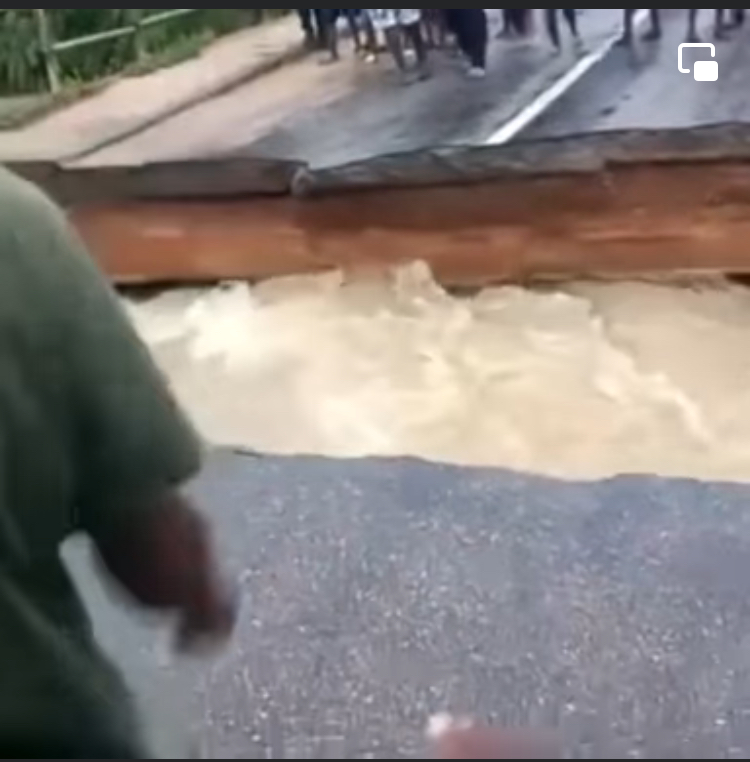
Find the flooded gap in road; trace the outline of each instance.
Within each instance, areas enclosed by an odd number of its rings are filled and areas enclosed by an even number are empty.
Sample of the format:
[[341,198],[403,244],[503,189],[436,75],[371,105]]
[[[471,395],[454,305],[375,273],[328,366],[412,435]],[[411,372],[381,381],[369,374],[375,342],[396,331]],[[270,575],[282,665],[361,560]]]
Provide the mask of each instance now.
[[624,472],[750,481],[750,289],[720,280],[684,286],[639,282],[578,282],[540,291],[511,286],[486,289],[471,296],[451,295],[437,284],[426,267],[418,264],[387,274],[346,279],[341,273],[275,280],[254,287],[237,283],[211,289],[177,290],[128,304],[129,312],[203,434],[212,442],[280,454],[315,454],[338,457],[411,456],[466,465],[505,467],[570,479],[606,477]]

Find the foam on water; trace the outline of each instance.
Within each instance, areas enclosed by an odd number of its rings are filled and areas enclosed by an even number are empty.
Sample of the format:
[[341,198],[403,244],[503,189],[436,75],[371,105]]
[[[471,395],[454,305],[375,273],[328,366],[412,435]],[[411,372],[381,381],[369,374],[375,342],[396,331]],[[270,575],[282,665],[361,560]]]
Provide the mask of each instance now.
[[441,289],[424,266],[416,265],[391,274],[347,280],[339,274],[278,280],[254,288],[238,283],[211,290],[171,292],[128,309],[203,434],[211,441],[278,453],[311,453],[345,457],[409,455],[463,464],[502,466],[571,478],[594,478],[623,472],[750,480],[750,291],[724,282],[685,287],[639,283],[579,283],[544,292],[511,287],[489,289],[472,298],[455,298]]

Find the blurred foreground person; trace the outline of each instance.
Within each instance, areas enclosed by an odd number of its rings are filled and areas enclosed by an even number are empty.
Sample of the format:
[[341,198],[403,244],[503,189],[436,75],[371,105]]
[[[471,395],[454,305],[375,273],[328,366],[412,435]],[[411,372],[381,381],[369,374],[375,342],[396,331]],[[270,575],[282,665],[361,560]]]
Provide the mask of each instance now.
[[200,452],[195,436],[179,412],[150,356],[135,334],[116,297],[66,223],[62,214],[35,189],[0,168],[0,585],[0,748],[3,758],[153,758],[142,748],[138,723],[122,680],[95,645],[91,625],[60,557],[61,544],[74,534],[85,533],[94,541],[104,574],[138,604],[173,616],[181,646],[228,638],[234,623],[234,607],[218,579],[206,526],[177,488],[200,468]]

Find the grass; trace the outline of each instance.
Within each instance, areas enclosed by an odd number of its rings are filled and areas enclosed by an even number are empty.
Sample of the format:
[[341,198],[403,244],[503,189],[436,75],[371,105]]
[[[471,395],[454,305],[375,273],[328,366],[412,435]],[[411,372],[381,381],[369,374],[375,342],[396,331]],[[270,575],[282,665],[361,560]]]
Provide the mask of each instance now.
[[0,131],[18,129],[39,120],[53,111],[72,104],[99,91],[119,78],[143,76],[158,70],[174,66],[198,56],[218,37],[212,30],[203,30],[192,35],[186,36],[160,50],[147,54],[142,60],[129,64],[120,74],[103,77],[93,82],[83,83],[73,81],[65,82],[62,91],[55,95],[48,93],[14,96],[0,97]]
[[83,83],[79,80],[64,81],[62,91],[55,95],[44,93],[15,96],[0,96],[0,131],[17,129],[36,121],[53,111],[94,93],[121,77],[143,76],[163,68],[173,66],[196,57],[209,45],[219,37],[248,26],[262,23],[263,18],[274,18],[284,13],[276,11],[222,11],[214,21],[214,26],[191,31],[185,30],[178,36],[168,40],[169,28],[154,28],[145,39],[146,53],[142,59],[130,63],[115,74],[107,74]]

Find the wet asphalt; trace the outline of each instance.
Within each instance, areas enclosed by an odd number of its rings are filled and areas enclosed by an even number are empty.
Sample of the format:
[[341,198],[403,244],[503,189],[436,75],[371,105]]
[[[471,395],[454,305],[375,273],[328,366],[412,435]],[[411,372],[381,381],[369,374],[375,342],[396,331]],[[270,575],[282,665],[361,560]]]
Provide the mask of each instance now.
[[126,644],[131,678],[146,698],[147,715],[173,743],[189,735],[207,758],[363,758],[386,759],[419,758],[424,752],[422,729],[431,713],[448,709],[509,726],[554,729],[565,754],[576,758],[746,758],[750,752],[750,488],[634,476],[593,484],[570,484],[497,470],[472,470],[408,460],[339,461],[310,458],[244,457],[217,453],[193,492],[215,519],[226,562],[243,595],[243,617],[232,649],[213,663],[168,664],[164,641],[155,651],[152,632],[130,630],[109,616],[101,635],[120,655]]
[[[750,21],[743,29],[730,32],[726,41],[715,42],[713,32],[713,11],[703,10],[700,16],[701,42],[716,44],[716,60],[719,65],[719,82],[696,82],[694,76],[678,72],[678,47],[685,40],[687,11],[669,12],[662,40],[656,43],[639,40],[631,49],[619,48],[612,51],[595,69],[590,76],[585,77],[523,134],[525,140],[606,130],[680,128],[716,123],[750,121],[750,89],[747,85],[747,76],[750,71]],[[711,60],[711,50],[685,50],[683,67],[692,69],[697,60]]]
[[[86,166],[232,155],[305,161],[316,167],[332,166],[377,156],[443,145],[471,145],[481,143],[571,68],[581,56],[566,33],[563,53],[557,56],[542,29],[533,39],[508,41],[495,39],[499,28],[499,14],[491,13],[492,29],[487,78],[478,82],[467,79],[465,62],[457,55],[443,50],[431,54],[431,78],[403,86],[388,56],[382,54],[376,65],[355,58],[348,41],[341,41],[342,60],[334,66],[321,66],[316,55],[206,102],[118,144],[86,157]],[[581,12],[580,25],[588,47],[594,49],[619,30],[622,16],[617,10],[591,9]]]

